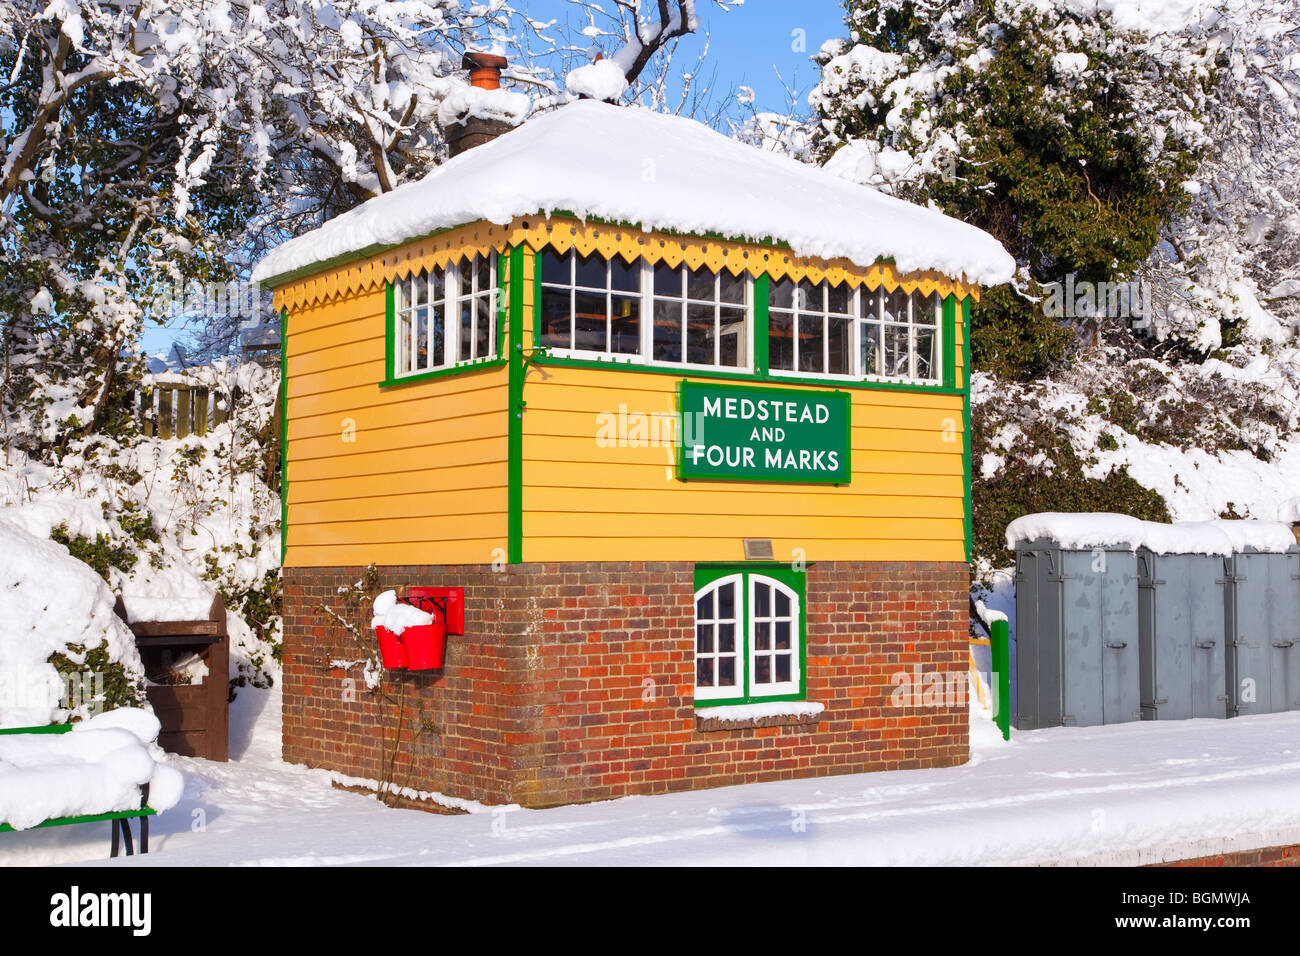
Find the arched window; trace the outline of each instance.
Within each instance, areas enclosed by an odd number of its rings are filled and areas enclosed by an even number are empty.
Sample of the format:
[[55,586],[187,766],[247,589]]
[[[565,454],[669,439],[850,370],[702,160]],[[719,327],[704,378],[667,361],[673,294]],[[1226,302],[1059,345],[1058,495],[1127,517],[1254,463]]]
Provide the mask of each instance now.
[[767,699],[792,699],[803,697],[803,655],[802,574],[789,570],[771,573],[710,569],[697,571],[695,602],[695,669],[696,701],[714,703],[741,703]]

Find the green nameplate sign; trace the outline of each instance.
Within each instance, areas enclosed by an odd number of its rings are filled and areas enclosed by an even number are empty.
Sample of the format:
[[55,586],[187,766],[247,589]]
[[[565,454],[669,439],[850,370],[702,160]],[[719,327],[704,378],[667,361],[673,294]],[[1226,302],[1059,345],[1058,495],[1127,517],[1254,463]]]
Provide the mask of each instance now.
[[851,481],[850,458],[851,398],[848,392],[749,387],[685,380],[679,384],[680,436],[677,472],[681,480],[700,479],[847,484]]

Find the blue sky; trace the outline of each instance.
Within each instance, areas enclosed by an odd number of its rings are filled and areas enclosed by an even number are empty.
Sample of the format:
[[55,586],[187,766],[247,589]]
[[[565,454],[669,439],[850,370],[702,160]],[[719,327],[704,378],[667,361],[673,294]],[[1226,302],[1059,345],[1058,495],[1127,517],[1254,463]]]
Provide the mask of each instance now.
[[[837,0],[746,0],[742,6],[723,10],[710,0],[697,0],[697,11],[702,24],[699,34],[681,39],[674,64],[676,70],[693,69],[704,46],[704,33],[709,34],[709,56],[703,68],[706,76],[716,71],[713,94],[720,98],[734,87],[749,86],[755,91],[754,109],[786,112],[790,107],[784,83],[794,86],[799,94],[795,112],[806,112],[808,91],[817,79],[817,69],[809,59],[827,38],[845,36],[842,4]],[[517,8],[538,20],[567,20],[581,26],[573,5],[565,0],[516,0]],[[168,349],[176,332],[154,326],[144,332],[145,351],[155,353]],[[601,47],[613,53],[613,41],[606,41]]]

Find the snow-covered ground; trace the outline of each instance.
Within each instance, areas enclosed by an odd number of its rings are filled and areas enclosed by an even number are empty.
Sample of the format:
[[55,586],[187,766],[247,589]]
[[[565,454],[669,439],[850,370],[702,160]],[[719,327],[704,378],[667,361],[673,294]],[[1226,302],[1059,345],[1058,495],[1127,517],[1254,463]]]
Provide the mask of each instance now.
[[[111,865],[172,865],[813,864],[1138,864],[1300,841],[1300,713],[1242,718],[1044,730],[1017,734],[1005,744],[988,722],[975,718],[971,762],[949,769],[892,772],[751,785],[542,810],[490,808],[457,817],[386,808],[370,797],[334,789],[328,774],[280,761],[278,692],[241,693],[232,713],[232,762],[224,764],[174,757],[188,784],[178,806],[152,822],[150,854]],[[0,836],[0,860],[9,865],[100,860],[108,854],[108,825],[98,824]]]

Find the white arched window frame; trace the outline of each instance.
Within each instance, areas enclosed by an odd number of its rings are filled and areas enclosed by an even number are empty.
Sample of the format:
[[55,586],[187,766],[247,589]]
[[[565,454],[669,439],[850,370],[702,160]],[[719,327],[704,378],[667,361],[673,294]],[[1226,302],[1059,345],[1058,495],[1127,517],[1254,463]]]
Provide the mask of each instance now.
[[694,661],[696,702],[705,703],[740,703],[774,699],[799,699],[803,693],[803,627],[800,591],[783,580],[760,572],[739,571],[708,580],[695,591]]
[[743,696],[745,668],[743,622],[744,583],[742,574],[732,574],[710,582],[695,592],[695,679],[697,700],[727,700]]
[[800,607],[798,594],[782,582],[764,575],[750,574],[748,582],[747,626],[748,638],[748,693],[751,698],[782,696],[800,693],[801,685]]

